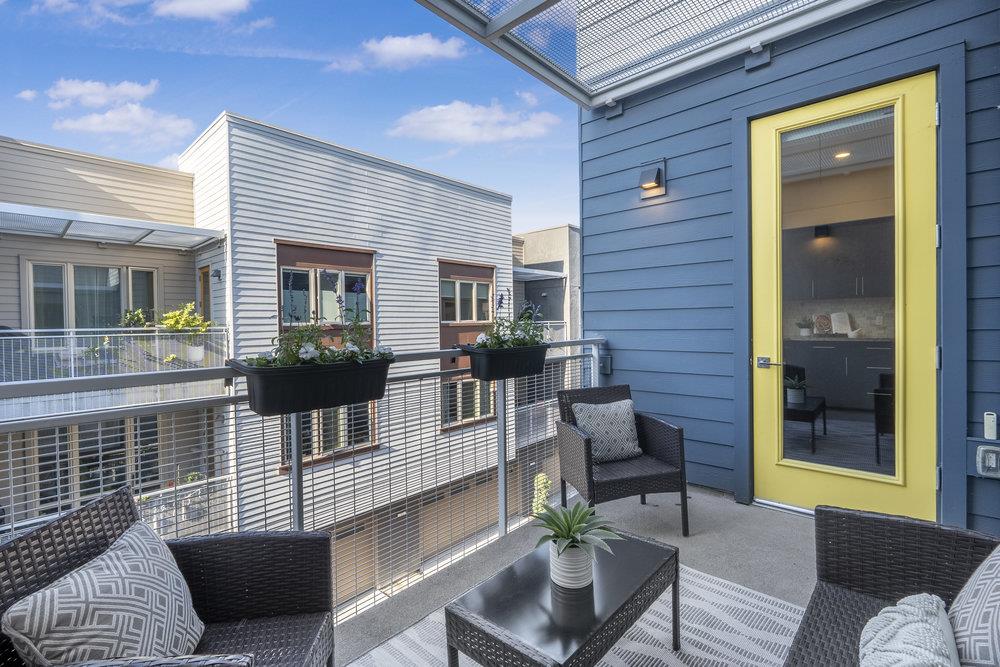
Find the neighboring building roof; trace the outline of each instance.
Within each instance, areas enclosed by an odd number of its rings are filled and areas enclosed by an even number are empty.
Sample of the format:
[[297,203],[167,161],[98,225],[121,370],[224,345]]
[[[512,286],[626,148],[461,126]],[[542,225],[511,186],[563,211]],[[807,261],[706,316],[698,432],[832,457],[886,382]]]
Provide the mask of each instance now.
[[440,174],[329,141],[286,128],[228,111],[224,111],[180,154],[182,159],[190,151],[201,142],[211,129],[219,123],[228,121],[261,127],[287,136],[296,140],[312,143],[376,165],[409,173],[414,175],[460,187],[501,199],[508,203],[512,200],[511,195],[465,181],[445,176]]
[[514,281],[526,282],[564,278],[567,276],[565,272],[529,268],[516,266],[512,268]]
[[67,210],[0,202],[0,231],[14,234],[79,240],[150,247],[191,249],[224,236],[220,231],[175,224],[163,223]]

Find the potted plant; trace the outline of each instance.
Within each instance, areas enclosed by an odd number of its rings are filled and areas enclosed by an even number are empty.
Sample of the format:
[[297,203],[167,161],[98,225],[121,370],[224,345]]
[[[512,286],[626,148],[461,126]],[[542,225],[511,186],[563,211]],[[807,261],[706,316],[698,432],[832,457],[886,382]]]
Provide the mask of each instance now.
[[799,331],[799,335],[802,337],[808,337],[812,335],[813,331],[813,323],[812,318],[805,316],[798,319],[795,324]]
[[347,308],[339,295],[337,299],[342,314],[347,314],[343,335],[344,346],[340,348],[326,342],[325,330],[316,323],[298,325],[275,338],[274,350],[240,361],[231,358],[226,364],[247,377],[250,408],[260,415],[286,414],[367,402],[384,397],[389,364],[395,359],[389,346],[370,347],[369,326],[363,322],[361,308]]
[[145,311],[141,308],[129,310],[125,310],[121,318],[120,323],[120,328],[145,328],[151,325],[146,318]]
[[205,350],[201,335],[205,334],[214,323],[206,319],[199,313],[195,313],[195,302],[189,302],[180,308],[164,313],[160,322],[161,326],[167,330],[181,335],[185,360],[191,363],[201,363],[204,359]]
[[[459,345],[470,355],[471,373],[474,378],[485,381],[498,380],[534,375],[544,371],[545,357],[549,345],[544,339],[544,327],[539,320],[539,309],[526,302],[515,319],[510,309],[510,294],[508,289],[507,299],[502,294],[498,296],[494,321],[485,332],[481,333],[473,345]],[[508,313],[503,315],[506,306]]]
[[610,522],[597,516],[596,510],[579,501],[571,508],[546,506],[536,517],[537,521],[533,526],[545,528],[546,532],[539,540],[536,546],[549,543],[550,577],[554,583],[565,588],[584,588],[593,582],[593,563],[596,547],[613,554],[606,541],[624,539],[610,528]]
[[784,379],[784,386],[786,390],[786,398],[788,403],[800,404],[805,402],[807,385],[804,378],[790,377],[786,376]]

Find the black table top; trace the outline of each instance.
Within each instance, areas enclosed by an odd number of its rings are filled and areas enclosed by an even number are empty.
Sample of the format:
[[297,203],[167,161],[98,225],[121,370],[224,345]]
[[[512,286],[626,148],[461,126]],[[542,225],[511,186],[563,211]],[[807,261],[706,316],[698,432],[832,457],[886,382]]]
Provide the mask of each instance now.
[[615,555],[598,550],[594,571],[594,584],[582,589],[565,589],[551,584],[549,572],[549,544],[543,545],[469,591],[452,603],[507,631],[528,645],[546,654],[559,663],[564,663],[600,628],[617,609],[634,596],[651,576],[678,554],[676,548],[627,537],[625,540],[608,542]]
[[825,406],[825,397],[809,397],[806,397],[805,402],[801,403],[785,402],[785,406],[786,411],[792,411],[812,414]]

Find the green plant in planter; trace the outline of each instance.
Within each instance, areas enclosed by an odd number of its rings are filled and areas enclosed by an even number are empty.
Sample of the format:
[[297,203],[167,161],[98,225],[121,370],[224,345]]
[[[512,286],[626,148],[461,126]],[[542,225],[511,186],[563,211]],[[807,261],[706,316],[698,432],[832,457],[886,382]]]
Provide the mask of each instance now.
[[798,319],[795,324],[797,328],[802,329],[812,329],[814,325],[812,318],[806,317],[805,316]]
[[147,321],[145,312],[140,307],[132,310],[126,310],[123,314],[119,325],[123,328],[145,328],[151,325],[153,323]]
[[508,288],[506,295],[502,293],[497,298],[494,322],[482,333],[477,338],[474,347],[494,349],[533,346],[545,343],[544,326],[540,320],[541,310],[529,302],[524,302],[515,317],[513,313],[511,293]]
[[542,511],[535,515],[537,522],[532,526],[545,528],[547,532],[539,539],[536,547],[549,542],[554,542],[560,556],[567,548],[581,548],[593,559],[595,555],[595,548],[599,548],[613,554],[606,541],[624,539],[610,528],[611,522],[597,516],[594,509],[579,501],[571,508],[545,506]]
[[163,314],[159,323],[168,331],[185,334],[185,342],[189,345],[198,345],[198,334],[204,334],[213,326],[213,322],[204,318],[200,313],[195,313],[195,302],[189,302],[181,307]]
[[805,378],[795,378],[786,376],[784,379],[784,387],[788,389],[799,390],[807,389],[808,385]]
[[[365,321],[365,312],[363,308],[346,306],[339,294],[337,300],[342,314],[341,318],[344,326],[343,337],[344,344],[341,348],[325,343],[326,331],[320,325],[313,323],[296,326],[276,337],[273,350],[245,359],[247,365],[259,367],[283,367],[310,364],[328,364],[340,362],[362,362],[379,359],[392,361],[394,354],[389,346],[378,345],[373,348],[370,344],[370,327]],[[359,294],[363,286],[357,282],[355,292]]]

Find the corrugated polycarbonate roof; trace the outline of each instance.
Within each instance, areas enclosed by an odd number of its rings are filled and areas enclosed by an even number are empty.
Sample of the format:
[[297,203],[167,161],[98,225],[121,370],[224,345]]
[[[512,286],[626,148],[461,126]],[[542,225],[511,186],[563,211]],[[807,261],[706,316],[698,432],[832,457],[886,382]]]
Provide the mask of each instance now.
[[[482,42],[539,76],[577,101],[590,106],[614,101],[616,95],[622,96],[684,72],[675,66],[688,62],[692,69],[754,48],[785,35],[870,4],[878,0],[417,0]],[[664,75],[658,80],[649,76],[658,71]]]

